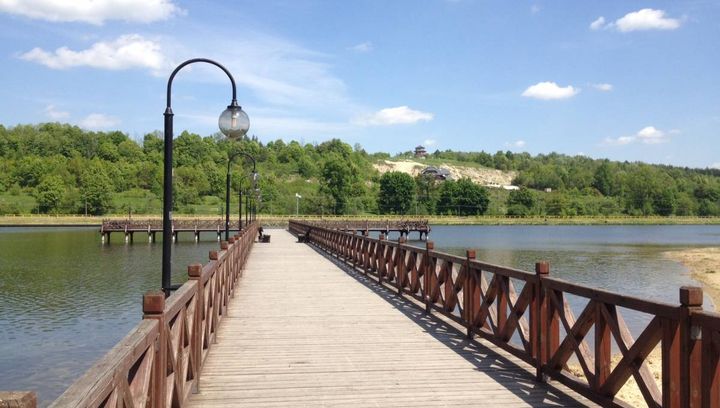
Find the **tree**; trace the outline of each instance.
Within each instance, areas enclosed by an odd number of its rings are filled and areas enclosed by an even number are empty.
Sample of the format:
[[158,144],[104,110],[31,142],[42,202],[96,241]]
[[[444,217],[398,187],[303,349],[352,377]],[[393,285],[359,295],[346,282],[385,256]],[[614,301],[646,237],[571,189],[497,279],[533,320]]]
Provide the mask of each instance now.
[[43,213],[54,212],[58,212],[64,193],[65,187],[61,178],[55,175],[49,175],[44,177],[37,187],[35,195],[38,205],[39,211]]
[[411,207],[413,203],[415,195],[415,182],[411,175],[401,172],[394,171],[383,174],[380,180],[380,188],[378,196],[378,211],[383,214],[389,213],[400,214],[406,214]]
[[438,212],[446,214],[454,214],[463,216],[476,215],[481,215],[485,213],[489,205],[489,197],[486,189],[474,183],[469,178],[462,178],[457,181],[446,181],[441,184],[438,203]]
[[330,156],[324,164],[322,172],[321,191],[331,196],[334,201],[334,213],[339,215],[345,213],[347,207],[348,199],[351,194],[355,171],[352,163],[345,160],[339,154],[331,153]]
[[537,202],[537,198],[534,191],[523,187],[518,190],[514,190],[510,192],[507,202],[507,208],[508,206],[507,214],[513,216],[527,216],[533,213]]
[[86,208],[89,214],[100,215],[106,213],[111,206],[112,200],[111,194],[112,192],[112,185],[110,179],[99,164],[95,162],[90,162],[89,166],[84,170],[81,176],[81,181],[80,192],[82,201],[81,205]]
[[457,208],[458,215],[466,216],[471,215],[483,215],[488,209],[489,199],[487,190],[481,186],[474,183],[468,178],[462,178],[456,182],[454,204]]

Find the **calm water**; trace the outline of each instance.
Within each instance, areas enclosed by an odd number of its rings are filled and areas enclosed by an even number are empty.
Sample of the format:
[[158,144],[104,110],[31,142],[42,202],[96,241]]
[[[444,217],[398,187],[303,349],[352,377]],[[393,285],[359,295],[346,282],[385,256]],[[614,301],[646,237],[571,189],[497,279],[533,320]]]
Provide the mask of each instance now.
[[[44,406],[60,393],[129,331],[141,319],[141,297],[145,291],[159,288],[161,245],[144,243],[142,234],[137,234],[135,245],[124,245],[121,234],[114,235],[111,245],[102,245],[96,228],[82,229],[0,228],[0,390],[37,390]],[[466,248],[477,249],[477,259],[532,271],[537,260],[550,260],[552,275],[575,282],[677,304],[678,286],[695,283],[684,267],[663,257],[661,252],[685,247],[716,246],[720,243],[720,226],[461,226],[441,227],[433,227],[431,238],[439,250],[463,255]],[[190,234],[180,236],[180,242],[174,246],[174,282],[184,281],[187,264],[206,260],[209,250],[218,248],[213,234],[203,235],[201,243],[194,243]],[[644,327],[647,316],[625,314],[633,333]],[[584,301],[570,299],[577,314]]]
[[[110,245],[102,245],[97,228],[0,228],[0,390],[37,390],[43,406],[56,397],[136,325],[141,318],[141,298],[146,291],[158,289],[160,285],[161,243],[149,244],[137,233],[134,245],[124,245],[122,234],[113,234]],[[180,242],[173,247],[173,283],[185,281],[187,264],[207,261],[209,250],[218,248],[215,232],[203,235],[199,244],[193,242],[192,234],[180,234]]]

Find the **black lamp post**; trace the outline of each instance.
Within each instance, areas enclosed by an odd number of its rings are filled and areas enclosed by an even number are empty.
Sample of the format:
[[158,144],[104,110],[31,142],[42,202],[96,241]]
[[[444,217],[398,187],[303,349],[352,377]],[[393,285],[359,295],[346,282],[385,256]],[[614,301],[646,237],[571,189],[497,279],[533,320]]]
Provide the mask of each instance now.
[[256,169],[256,162],[253,156],[247,153],[241,151],[233,154],[229,156],[228,160],[226,178],[226,202],[225,213],[226,217],[225,222],[225,241],[229,240],[230,218],[229,220],[230,192],[230,175],[231,163],[234,158],[240,155],[242,155],[252,160],[253,165],[253,169],[251,174],[252,178],[253,186],[255,186],[257,182],[258,175]]
[[199,62],[209,63],[218,67],[227,75],[231,82],[232,88],[232,101],[225,111],[220,115],[218,123],[221,132],[228,138],[235,139],[244,136],[249,128],[248,116],[237,103],[235,80],[229,71],[222,65],[212,60],[203,58],[194,58],[181,63],[170,75],[167,86],[167,104],[164,116],[164,179],[163,202],[163,235],[162,270],[162,288],[167,297],[177,286],[171,285],[171,263],[173,188],[172,178],[173,154],[173,112],[171,108],[171,91],[173,79],[180,70],[188,65]]

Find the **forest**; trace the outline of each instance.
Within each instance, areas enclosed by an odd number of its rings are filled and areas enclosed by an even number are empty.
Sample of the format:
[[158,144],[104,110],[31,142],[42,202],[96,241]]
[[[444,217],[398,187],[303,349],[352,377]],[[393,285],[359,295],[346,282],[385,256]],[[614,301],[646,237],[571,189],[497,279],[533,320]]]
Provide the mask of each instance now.
[[[255,137],[234,141],[225,140],[220,133],[206,137],[183,131],[174,141],[174,204],[176,213],[219,215],[223,213],[228,156],[237,151],[245,151],[256,159],[259,176],[257,192],[252,189],[249,174],[253,165],[240,155],[231,165],[233,209],[237,209],[240,190],[257,199],[260,213],[294,215],[297,204],[301,214],[363,214],[561,216],[629,215],[634,216],[720,216],[720,170],[689,168],[633,162],[622,162],[552,153],[533,156],[527,153],[435,151],[428,156],[428,162],[490,168],[517,173],[512,183],[521,188],[511,191],[479,185],[465,178],[448,182],[396,172],[380,174],[373,165],[384,160],[411,158],[413,152],[387,153],[368,153],[359,145],[351,146],[338,139],[310,144],[277,140],[263,144]],[[44,123],[35,125],[0,126],[0,214],[157,214],[161,213],[163,140],[160,132],[148,133],[139,142],[118,131],[100,132],[88,131],[69,124]]]

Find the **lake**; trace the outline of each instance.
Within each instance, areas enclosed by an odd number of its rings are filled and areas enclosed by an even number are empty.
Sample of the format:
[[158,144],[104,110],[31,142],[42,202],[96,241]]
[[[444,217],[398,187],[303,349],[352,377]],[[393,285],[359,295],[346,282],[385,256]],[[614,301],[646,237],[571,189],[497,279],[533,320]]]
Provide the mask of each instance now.
[[[160,280],[161,243],[149,244],[137,233],[133,245],[124,244],[122,234],[114,234],[111,244],[101,244],[97,228],[0,228],[0,390],[37,390],[42,406],[50,402],[126,334],[141,318],[141,299],[144,292],[159,288]],[[478,260],[532,271],[537,260],[550,260],[552,275],[574,282],[651,299],[677,303],[679,286],[696,283],[683,266],[664,257],[663,251],[690,247],[717,246],[720,241],[720,226],[435,226],[430,236],[437,250],[463,255],[466,249],[476,249]],[[191,234],[180,234],[180,240],[173,248],[173,283],[185,281],[187,264],[207,261],[209,250],[218,248],[214,233],[206,233],[198,244],[193,242]],[[625,315],[633,331],[644,326],[645,316]],[[706,308],[711,308],[710,300],[706,298]],[[425,245],[417,240],[410,244]]]

